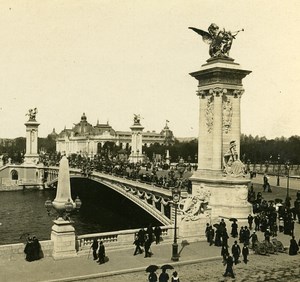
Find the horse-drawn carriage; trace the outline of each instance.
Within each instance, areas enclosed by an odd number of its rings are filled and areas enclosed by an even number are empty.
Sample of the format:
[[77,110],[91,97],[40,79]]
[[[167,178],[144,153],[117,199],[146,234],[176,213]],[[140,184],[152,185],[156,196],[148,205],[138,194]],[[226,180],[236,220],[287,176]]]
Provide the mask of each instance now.
[[254,245],[254,250],[255,254],[267,255],[272,254],[276,254],[279,252],[284,252],[285,250],[283,245],[281,241],[279,241],[275,238],[272,238],[271,242],[265,240],[261,242],[259,242],[257,241]]

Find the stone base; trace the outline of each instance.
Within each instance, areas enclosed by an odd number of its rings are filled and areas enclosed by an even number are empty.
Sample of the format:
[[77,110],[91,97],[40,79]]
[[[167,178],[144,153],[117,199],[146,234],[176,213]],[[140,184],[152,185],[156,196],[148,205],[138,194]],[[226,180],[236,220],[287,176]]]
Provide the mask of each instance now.
[[32,164],[36,165],[38,163],[39,159],[39,155],[37,154],[35,155],[25,155],[24,157],[24,161],[23,165],[34,165]]
[[203,177],[199,176],[196,174],[191,177],[192,185],[192,192],[194,195],[198,191],[204,189],[209,191],[210,195],[208,203],[211,209],[211,221],[215,222],[222,218],[228,219],[232,218],[236,218],[241,221],[247,219],[248,215],[253,213],[252,210],[252,205],[247,201],[248,195],[248,185],[250,181],[243,178],[215,177],[217,178],[207,176]]
[[144,155],[140,154],[136,155],[138,154],[131,154],[129,157],[129,162],[134,163],[143,162],[144,160]]
[[77,255],[75,245],[76,244],[75,237],[75,230],[71,223],[72,222],[67,221],[60,217],[56,220],[54,220],[54,224],[52,227],[51,238],[51,242],[52,240],[54,245],[53,249],[53,253],[52,256],[55,260],[76,257]]
[[203,214],[200,218],[194,221],[192,220],[187,221],[183,218],[184,219],[177,218],[179,219],[178,223],[179,227],[179,238],[183,238],[189,242],[203,241],[206,240],[205,234],[206,224],[209,223],[210,225],[210,217]]

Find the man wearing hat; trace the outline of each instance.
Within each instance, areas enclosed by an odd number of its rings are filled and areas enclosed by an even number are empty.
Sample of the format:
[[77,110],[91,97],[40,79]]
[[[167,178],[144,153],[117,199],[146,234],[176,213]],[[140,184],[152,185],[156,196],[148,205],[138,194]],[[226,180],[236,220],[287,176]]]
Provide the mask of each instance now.
[[253,234],[250,236],[252,244],[252,248],[253,250],[257,241],[258,243],[258,238],[256,232],[257,231],[253,231]]
[[234,260],[235,265],[238,264],[239,258],[241,251],[240,247],[237,243],[237,241],[234,241],[234,245],[232,246],[232,250],[231,250]]

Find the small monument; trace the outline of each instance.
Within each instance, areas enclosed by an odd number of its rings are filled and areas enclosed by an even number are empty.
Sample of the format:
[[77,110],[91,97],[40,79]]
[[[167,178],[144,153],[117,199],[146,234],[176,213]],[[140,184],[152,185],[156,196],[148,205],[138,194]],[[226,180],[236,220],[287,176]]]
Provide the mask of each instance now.
[[129,161],[134,163],[141,162],[144,160],[144,156],[142,150],[142,133],[144,128],[140,123],[140,115],[134,114],[134,123],[130,128],[132,132],[131,152],[131,153],[129,157]]
[[39,160],[38,149],[38,126],[40,125],[36,120],[37,108],[33,108],[35,109],[29,109],[28,113],[26,115],[30,116],[28,120],[25,124],[26,128],[26,152],[24,158],[24,165],[28,164],[32,165],[33,164],[37,164],[38,160]]
[[[247,198],[248,191],[247,188],[249,182],[244,176],[244,164],[239,160],[240,150],[240,138],[241,132],[240,115],[240,101],[244,91],[242,83],[242,79],[252,72],[251,71],[242,69],[229,55],[232,43],[239,31],[235,32],[225,31],[225,29],[221,29],[215,24],[211,24],[207,32],[196,28],[190,28],[202,36],[203,40],[209,44],[209,51],[210,57],[205,64],[201,66],[200,70],[189,74],[198,81],[198,87],[197,94],[199,98],[199,128],[198,151],[198,169],[191,178],[192,184],[192,201],[197,202],[194,206],[198,207],[200,202],[203,213],[190,214],[185,214],[185,220],[190,221],[205,217],[209,221],[215,222],[222,218],[228,219],[233,217],[244,220],[252,211],[252,206],[248,203]],[[205,204],[199,200],[198,191],[205,195]],[[206,209],[210,211],[210,216],[205,211]]]

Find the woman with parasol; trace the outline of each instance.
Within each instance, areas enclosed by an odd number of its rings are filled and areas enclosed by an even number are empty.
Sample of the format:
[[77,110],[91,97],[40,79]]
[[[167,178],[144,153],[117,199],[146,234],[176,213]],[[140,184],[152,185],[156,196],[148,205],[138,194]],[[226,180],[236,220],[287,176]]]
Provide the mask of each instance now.
[[159,277],[159,282],[168,282],[169,280],[169,274],[165,271],[168,269],[174,269],[174,267],[172,265],[166,264],[162,266],[161,265],[162,272]]
[[149,272],[148,279],[149,282],[156,282],[158,281],[157,278],[156,270],[159,268],[157,265],[150,265],[146,268],[146,272]]

